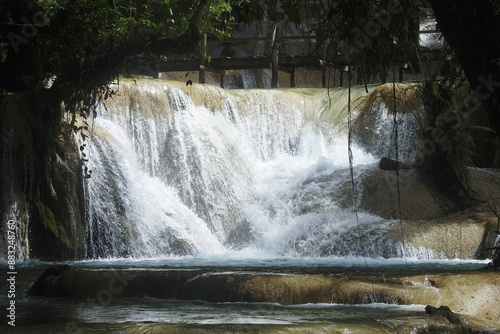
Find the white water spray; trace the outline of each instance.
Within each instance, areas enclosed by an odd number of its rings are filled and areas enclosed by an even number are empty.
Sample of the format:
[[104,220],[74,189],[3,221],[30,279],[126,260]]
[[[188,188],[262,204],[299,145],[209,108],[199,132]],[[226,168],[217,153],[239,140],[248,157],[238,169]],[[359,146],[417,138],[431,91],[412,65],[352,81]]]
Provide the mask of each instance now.
[[[87,182],[89,220],[88,231],[90,242],[88,256],[93,257],[151,257],[194,254],[219,254],[230,249],[255,249],[270,255],[309,256],[394,256],[397,246],[389,245],[381,239],[384,232],[392,223],[367,214],[361,215],[362,226],[356,226],[353,211],[338,208],[336,193],[342,181],[349,177],[345,120],[345,91],[334,90],[331,97],[323,90],[265,90],[225,91],[213,86],[198,85],[183,88],[179,83],[154,82],[149,81],[138,84],[127,82],[121,85],[118,97],[107,103],[108,112],[103,108],[97,120],[89,153],[92,176]],[[374,164],[375,159],[358,147],[353,147],[357,171]]]

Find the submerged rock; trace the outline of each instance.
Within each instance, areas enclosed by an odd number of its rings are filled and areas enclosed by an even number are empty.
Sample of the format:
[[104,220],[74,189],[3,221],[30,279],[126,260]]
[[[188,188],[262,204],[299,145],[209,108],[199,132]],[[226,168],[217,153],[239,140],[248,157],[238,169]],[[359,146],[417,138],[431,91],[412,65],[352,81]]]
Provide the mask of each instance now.
[[51,267],[47,268],[29,290],[28,294],[35,296],[40,296],[48,294],[51,295],[57,294],[53,287],[58,288],[57,285],[58,285],[57,281],[62,274],[66,271],[70,269],[70,265],[62,265],[64,266]]
[[[207,270],[133,269],[118,270],[114,269],[89,269],[71,267],[59,269],[50,268],[39,277],[29,294],[50,297],[63,297],[88,300],[89,299],[110,303],[116,298],[134,298],[147,297],[186,300],[200,300],[210,302],[252,302],[279,303],[284,305],[318,303],[359,304],[382,303],[405,305],[420,305],[445,303],[452,309],[464,314],[497,321],[500,317],[500,310],[494,306],[500,304],[500,276],[494,272],[480,271],[456,273],[412,274],[370,272],[364,273],[332,273],[322,272],[306,274],[283,272],[265,272],[243,271],[220,272]],[[429,279],[435,282],[435,287],[426,283]]]
[[425,308],[426,313],[433,316],[441,316],[447,319],[450,323],[455,324],[461,324],[462,322],[460,316],[451,311],[451,309],[447,306],[442,305],[438,308],[434,307],[428,304]]

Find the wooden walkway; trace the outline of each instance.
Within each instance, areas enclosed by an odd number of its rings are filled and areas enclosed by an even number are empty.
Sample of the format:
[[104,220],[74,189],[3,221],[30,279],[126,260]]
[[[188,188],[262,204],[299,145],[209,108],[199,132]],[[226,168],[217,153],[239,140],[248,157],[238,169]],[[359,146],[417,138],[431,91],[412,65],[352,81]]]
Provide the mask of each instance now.
[[[257,57],[251,56],[247,57],[226,57],[206,59],[204,62],[199,59],[186,59],[167,61],[153,64],[148,68],[143,70],[141,74],[145,74],[159,79],[160,73],[171,72],[199,72],[199,83],[205,83],[205,76],[206,72],[211,72],[218,75],[220,79],[220,86],[224,88],[224,79],[231,71],[238,70],[273,69],[273,64],[270,57]],[[321,81],[323,87],[327,87],[327,72],[333,70],[338,79],[339,86],[344,86],[344,77],[348,70],[347,61],[328,62],[313,56],[284,56],[278,58],[278,67],[272,76],[277,76],[280,71],[289,74],[290,78],[290,87],[296,87],[297,81],[297,73],[298,69],[307,69],[321,71]],[[404,80],[404,75],[409,69],[408,62],[399,62],[392,65],[396,71],[399,83]],[[433,55],[425,57],[428,59],[438,59]],[[271,81],[277,82],[277,78]]]
[[[210,72],[220,75],[220,86],[224,88],[224,78],[229,71],[240,70],[267,69],[273,69],[273,65],[270,57],[257,57],[251,56],[247,57],[226,57],[206,59],[204,62],[198,59],[192,60],[179,60],[157,63],[155,69],[157,78],[161,72],[194,71],[199,71],[199,82],[204,83],[205,72]],[[278,57],[278,71],[285,72],[290,74],[290,87],[296,87],[297,68],[306,68],[322,70],[326,73],[327,63],[315,57],[307,57],[286,56],[282,57]],[[342,68],[345,66],[337,65],[338,69]],[[334,64],[329,64],[331,69]]]
[[[271,87],[277,87],[279,72],[287,73],[290,79],[290,87],[295,87],[297,83],[297,73],[299,69],[321,71],[321,83],[324,88],[330,85],[329,75],[333,73],[335,85],[343,86],[345,73],[356,71],[356,63],[349,69],[347,60],[339,57],[334,61],[328,61],[316,55],[306,56],[302,55],[311,53],[311,45],[316,45],[316,37],[300,35],[291,27],[279,27],[280,32],[286,32],[278,37],[276,25],[272,25],[268,22],[257,29],[257,26],[237,31],[232,38],[222,41],[208,38],[204,33],[199,54],[190,59],[185,59],[166,61],[152,65],[153,69],[147,70],[157,78],[161,72],[199,72],[199,83],[205,83],[205,72],[215,73],[220,79],[220,86],[224,88],[224,79],[231,71],[240,70],[248,70],[271,69]],[[406,59],[393,63],[390,67],[390,71],[396,73],[400,82],[404,80],[405,73],[416,74],[412,65],[423,65],[419,59],[424,59],[429,62],[443,59],[443,50],[426,47],[422,47],[421,41],[440,34],[433,23],[435,21],[432,10],[423,8],[418,19],[420,23],[420,31],[416,31],[417,43],[421,45],[420,56],[415,55],[412,59]],[[260,51],[259,57],[250,55]],[[325,45],[317,47],[324,49]],[[267,30],[260,30],[267,26]],[[237,48],[241,52],[236,52]]]
[[[207,56],[207,40],[205,35],[202,50],[197,58],[172,60],[160,62],[155,64],[150,64],[148,68],[142,68],[142,73],[157,78],[159,78],[161,72],[199,72],[199,83],[205,83],[206,72],[211,72],[219,76],[220,80],[220,86],[224,88],[224,79],[231,71],[242,70],[271,69],[272,73],[271,87],[277,87],[279,71],[289,74],[290,78],[290,87],[296,87],[297,81],[297,73],[298,69],[304,69],[321,71],[321,82],[323,87],[328,87],[328,82],[327,75],[328,71],[332,71],[337,78],[338,86],[344,86],[344,76],[349,70],[347,61],[340,59],[334,62],[328,62],[316,56],[302,56],[286,55],[276,56],[273,62],[273,54],[265,56],[223,57],[217,57],[213,58]],[[418,63],[418,58],[392,63],[392,71],[396,71],[400,83],[404,80],[404,74],[410,69],[409,62]],[[422,59],[431,60],[436,60],[442,58],[442,50],[432,50],[422,50],[420,55]],[[230,40],[224,42],[235,43],[239,43],[234,41]]]

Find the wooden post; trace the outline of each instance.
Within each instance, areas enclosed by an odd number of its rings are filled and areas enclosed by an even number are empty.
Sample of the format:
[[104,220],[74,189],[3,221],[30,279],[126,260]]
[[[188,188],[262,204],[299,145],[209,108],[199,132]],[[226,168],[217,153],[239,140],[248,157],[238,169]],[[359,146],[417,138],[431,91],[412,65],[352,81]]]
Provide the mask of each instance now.
[[350,66],[343,66],[340,70],[340,85],[338,86],[342,87],[345,85],[343,84],[344,78],[344,72],[348,72],[349,74],[349,80],[353,79],[352,78],[351,75],[352,75],[350,71],[352,71],[351,70]]
[[160,75],[159,66],[159,64],[156,64],[153,72],[153,78],[155,79],[159,79]]
[[278,55],[279,51],[277,46],[276,45],[275,41],[276,37],[277,24],[275,24],[271,38],[271,67],[272,71],[271,84],[271,88],[277,88],[278,86],[278,75],[279,71],[278,66]]
[[292,67],[290,73],[290,87],[296,87],[296,75],[297,69],[296,67]]
[[326,65],[326,61],[322,60],[320,60],[321,70],[321,83],[323,88],[325,88],[327,87],[326,76],[326,71],[327,67]]
[[223,88],[224,88],[224,81],[225,71],[221,71],[220,78],[220,87]]
[[271,61],[272,72],[271,83],[271,88],[277,88],[278,86],[278,76],[279,72],[278,65],[278,50],[277,48],[273,48],[272,52]]
[[403,82],[404,71],[406,67],[407,69],[407,65],[406,63],[402,65],[401,65],[399,69],[399,81],[400,83]]
[[206,75],[205,64],[207,56],[207,33],[203,33],[202,40],[202,49],[200,54],[199,83],[205,83],[206,79]]

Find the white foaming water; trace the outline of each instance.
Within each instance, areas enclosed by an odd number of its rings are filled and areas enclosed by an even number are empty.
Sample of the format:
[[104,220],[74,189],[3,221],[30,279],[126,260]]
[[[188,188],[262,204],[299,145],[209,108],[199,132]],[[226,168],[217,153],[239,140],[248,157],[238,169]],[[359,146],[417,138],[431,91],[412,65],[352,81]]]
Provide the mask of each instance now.
[[[324,90],[264,90],[226,91],[210,86],[183,87],[177,83],[147,81],[136,84],[128,82],[121,85],[118,97],[107,103],[108,111],[103,109],[96,123],[89,152],[92,177],[87,180],[89,257],[157,257],[177,255],[212,255],[238,251],[244,256],[255,254],[270,256],[356,256],[387,257],[400,256],[398,247],[383,240],[383,234],[393,222],[361,213],[357,224],[354,211],[339,208],[336,196],[340,183],[350,179],[347,147],[345,90],[333,91],[331,99]],[[373,166],[374,158],[355,145],[353,151],[356,174]]]
[[212,252],[221,251],[223,248],[201,219],[182,203],[174,189],[165,186],[161,179],[151,175],[140,168],[137,156],[130,148],[132,144],[126,133],[115,124],[107,120],[102,120],[95,128],[96,137],[107,136],[107,141],[94,141],[90,154],[93,158],[89,166],[95,175],[88,180],[89,218],[92,223],[89,225],[90,249],[92,255],[101,257],[118,256],[127,256],[152,257],[166,254],[183,255],[191,253],[194,245]]

